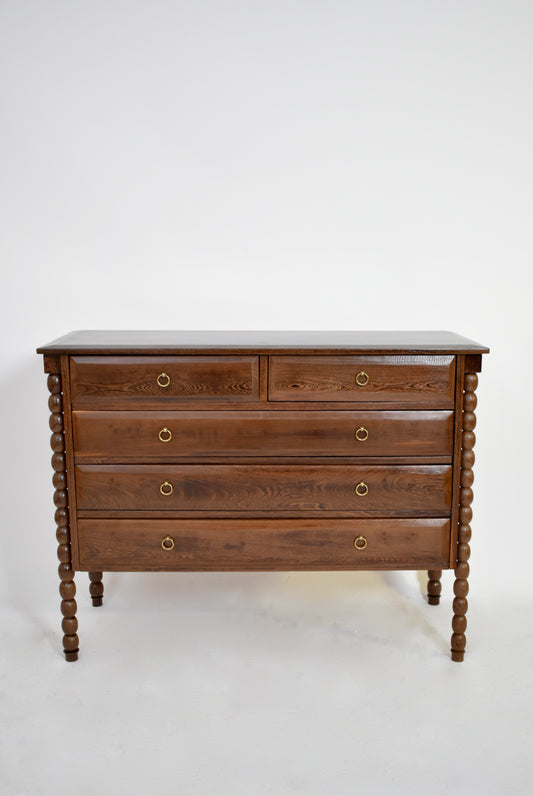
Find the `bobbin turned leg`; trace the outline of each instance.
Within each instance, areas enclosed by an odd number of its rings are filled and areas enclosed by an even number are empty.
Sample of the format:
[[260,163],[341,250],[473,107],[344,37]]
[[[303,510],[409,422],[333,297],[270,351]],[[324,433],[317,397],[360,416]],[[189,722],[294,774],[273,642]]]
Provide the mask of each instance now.
[[90,586],[90,594],[92,599],[92,603],[94,607],[102,606],[103,600],[104,587],[102,582],[103,572],[89,572]]
[[471,529],[470,524],[472,517],[471,505],[473,498],[472,486],[474,477],[472,468],[475,460],[473,449],[476,441],[474,430],[476,423],[475,411],[477,400],[475,393],[478,383],[477,373],[467,373],[464,380],[462,449],[461,460],[459,525],[454,590],[455,598],[453,602],[454,617],[452,622],[453,634],[451,640],[451,656],[453,661],[463,661],[466,642],[465,633],[467,625],[466,615],[468,607],[467,597],[469,588],[468,584]]
[[48,388],[51,394],[49,398],[51,438],[51,447],[54,452],[52,457],[54,494],[54,502],[56,506],[55,518],[57,526],[56,536],[58,544],[57,554],[60,562],[59,568],[61,604],[64,654],[67,661],[74,661],[78,659],[79,641],[77,634],[78,624],[76,616],[77,605],[75,598],[76,591],[71,556],[65,448],[64,435],[62,389],[60,374],[49,374],[48,379]]
[[76,617],[77,604],[75,599],[76,588],[74,580],[74,573],[69,565],[65,564],[60,564],[59,569],[59,574],[61,581],[59,590],[62,598],[61,605],[61,611],[63,615],[62,628],[64,633],[63,640],[63,650],[67,661],[74,661],[78,659],[79,647],[79,641],[77,633],[78,625],[78,621]]
[[442,574],[442,570],[429,570],[428,573],[427,595],[429,604],[434,605],[438,605],[440,601],[441,587],[441,583],[440,579]]

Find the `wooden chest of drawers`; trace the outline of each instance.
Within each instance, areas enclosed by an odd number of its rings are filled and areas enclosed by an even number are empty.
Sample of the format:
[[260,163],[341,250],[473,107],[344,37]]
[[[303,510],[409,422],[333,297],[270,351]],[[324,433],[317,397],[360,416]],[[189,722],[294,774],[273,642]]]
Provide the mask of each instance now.
[[428,571],[428,601],[438,604],[442,569],[455,569],[452,659],[464,659],[467,602],[477,373],[486,347],[448,332],[73,332],[39,349],[48,377],[52,455],[65,657],[76,661],[78,646],[74,572],[88,571],[93,605],[102,605],[104,571],[329,570],[423,569]]

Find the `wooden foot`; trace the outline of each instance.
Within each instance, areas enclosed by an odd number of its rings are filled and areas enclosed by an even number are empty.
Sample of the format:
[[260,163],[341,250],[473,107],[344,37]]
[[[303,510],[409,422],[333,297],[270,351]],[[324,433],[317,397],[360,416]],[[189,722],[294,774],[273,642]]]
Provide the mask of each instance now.
[[428,579],[427,591],[428,603],[432,605],[437,605],[440,603],[441,585],[440,579],[442,574],[442,570],[428,570]]
[[104,587],[102,582],[103,572],[89,572],[90,586],[90,594],[92,599],[92,603],[95,608],[103,605],[103,599]]
[[454,590],[455,597],[453,603],[454,616],[452,622],[453,634],[451,640],[451,656],[453,661],[463,662],[466,643],[465,633],[467,625],[466,615],[468,607],[467,597],[469,589],[468,585],[471,529],[470,524],[472,517],[471,505],[473,498],[472,484],[474,480],[473,467],[475,456],[473,450],[475,443],[474,429],[476,424],[475,410],[477,402],[475,392],[478,382],[477,373],[467,373],[464,380],[462,448],[461,463],[459,525]]
[[48,388],[51,394],[49,399],[51,436],[51,447],[54,452],[52,457],[54,494],[54,502],[56,506],[55,519],[57,526],[56,537],[58,544],[57,554],[60,562],[58,570],[60,579],[61,611],[63,615],[62,625],[63,633],[63,650],[67,661],[77,661],[79,651],[78,626],[76,615],[77,606],[75,598],[76,589],[71,557],[65,448],[63,429],[63,410],[61,378],[59,374],[49,374],[48,379]]
[[452,661],[457,662],[463,662],[464,660],[464,651],[454,650],[452,648],[451,653],[451,657]]

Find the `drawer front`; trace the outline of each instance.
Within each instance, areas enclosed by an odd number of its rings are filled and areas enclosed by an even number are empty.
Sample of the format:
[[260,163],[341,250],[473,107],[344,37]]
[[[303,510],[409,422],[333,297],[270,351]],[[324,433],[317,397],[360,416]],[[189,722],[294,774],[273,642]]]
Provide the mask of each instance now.
[[269,401],[399,401],[406,402],[447,403],[454,405],[455,358],[451,356],[421,356],[271,356],[269,360]]
[[220,455],[281,456],[289,455],[344,456],[452,456],[453,440],[453,411],[367,411],[323,412],[183,411],[179,412],[141,411],[78,411],[73,412],[74,453],[77,458],[89,458],[103,462],[130,459],[161,459],[170,460],[193,455],[215,456]]
[[449,514],[451,503],[451,465],[309,465],[293,466],[256,464],[248,465],[153,465],[78,465],[75,471],[77,506],[80,511],[169,511],[193,513],[197,511],[218,512],[259,511],[278,512],[287,511],[360,513],[366,516],[385,513],[389,516],[418,515],[442,517]]
[[440,569],[449,567],[450,522],[446,519],[363,519],[241,520],[218,519],[214,520],[122,520],[79,519],[78,526],[80,569],[99,571],[182,570],[309,570],[332,569],[348,570],[365,569]]
[[138,404],[143,401],[175,402],[180,400],[195,401],[254,401],[259,399],[259,369],[257,356],[220,356],[116,357],[112,356],[96,357],[73,356],[70,360],[71,393],[73,406],[94,405],[101,399]]

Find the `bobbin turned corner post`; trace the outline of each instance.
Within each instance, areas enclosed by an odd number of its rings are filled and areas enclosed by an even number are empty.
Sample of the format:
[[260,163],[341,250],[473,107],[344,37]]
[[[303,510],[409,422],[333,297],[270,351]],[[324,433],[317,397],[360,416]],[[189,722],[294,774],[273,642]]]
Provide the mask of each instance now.
[[56,507],[55,518],[57,527],[56,538],[58,543],[57,554],[60,563],[58,569],[60,584],[61,605],[64,655],[67,661],[74,661],[78,659],[79,641],[77,633],[78,623],[76,616],[77,604],[75,599],[76,589],[71,554],[67,480],[67,469],[65,448],[62,381],[59,358],[47,357],[45,361],[45,370],[48,374],[47,386],[50,393],[49,401],[50,417],[49,423],[52,433],[50,442],[53,453],[52,458],[54,494],[54,502]]
[[453,609],[454,613],[452,624],[453,634],[451,638],[451,657],[453,661],[463,662],[466,643],[465,633],[467,625],[468,593],[469,589],[468,585],[471,529],[473,490],[471,489],[474,479],[473,467],[475,459],[473,448],[476,440],[474,430],[476,423],[475,411],[477,403],[476,391],[478,384],[477,372],[466,372],[464,376],[460,473],[459,521],[456,553]]

